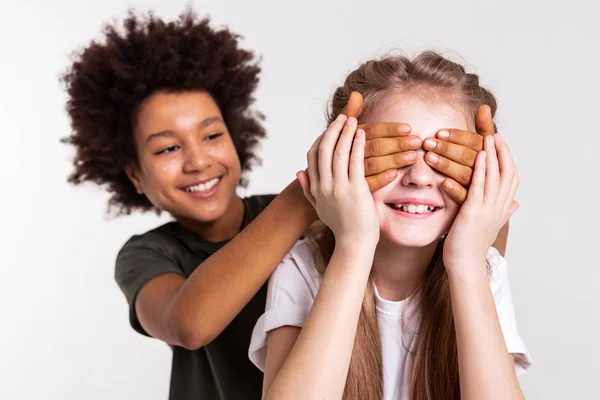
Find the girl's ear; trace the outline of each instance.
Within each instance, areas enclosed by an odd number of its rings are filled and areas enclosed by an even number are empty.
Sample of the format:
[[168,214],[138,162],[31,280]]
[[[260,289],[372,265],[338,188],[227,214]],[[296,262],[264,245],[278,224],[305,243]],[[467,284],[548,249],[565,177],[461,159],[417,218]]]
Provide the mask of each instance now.
[[140,173],[139,169],[140,168],[135,165],[131,164],[125,168],[125,171],[127,176],[134,186],[138,194],[143,194],[143,188],[141,184]]

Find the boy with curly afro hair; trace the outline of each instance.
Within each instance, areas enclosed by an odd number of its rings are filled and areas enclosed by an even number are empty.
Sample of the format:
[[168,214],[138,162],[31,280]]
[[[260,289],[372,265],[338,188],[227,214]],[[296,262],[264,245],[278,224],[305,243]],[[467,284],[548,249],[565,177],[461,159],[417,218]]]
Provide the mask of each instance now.
[[[262,373],[251,364],[247,354],[252,330],[259,316],[264,312],[267,280],[280,261],[317,216],[296,179],[279,195],[261,195],[240,199],[235,188],[246,181],[242,177],[257,161],[256,146],[265,135],[261,114],[251,110],[260,70],[252,52],[238,48],[239,36],[226,29],[214,30],[207,19],[200,19],[188,8],[176,21],[166,22],[150,13],[140,14],[130,11],[122,26],[105,25],[102,41],[93,41],[77,54],[62,79],[68,94],[67,110],[73,131],[64,141],[75,148],[74,170],[68,181],[76,185],[88,181],[103,186],[111,195],[108,207],[121,215],[137,210],[170,213],[173,221],[143,234],[132,236],[121,249],[116,260],[115,278],[128,300],[130,325],[138,332],[167,342],[173,350],[170,399],[252,399],[261,397]],[[413,163],[420,144],[410,143],[410,127],[404,124],[366,124],[368,158],[366,175],[371,191],[384,186],[396,177],[396,169]],[[363,99],[354,93],[344,114],[357,116]]]

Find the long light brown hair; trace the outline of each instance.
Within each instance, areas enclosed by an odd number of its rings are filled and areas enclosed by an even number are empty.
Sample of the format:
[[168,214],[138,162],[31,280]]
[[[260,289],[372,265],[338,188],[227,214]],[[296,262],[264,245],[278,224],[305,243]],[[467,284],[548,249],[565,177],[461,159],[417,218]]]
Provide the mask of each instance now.
[[[329,124],[342,111],[352,91],[359,91],[365,99],[361,118],[365,118],[390,93],[407,92],[440,97],[454,105],[459,105],[470,120],[474,120],[477,109],[484,104],[490,105],[493,117],[496,111],[496,100],[490,92],[480,86],[478,76],[465,71],[464,67],[434,52],[424,52],[412,59],[402,56],[387,56],[381,59],[368,61],[349,74],[343,86],[336,88],[328,115]],[[418,306],[420,310],[420,318],[416,335],[416,348],[412,356],[412,372],[409,391],[411,400],[443,400],[460,399],[460,394],[457,347],[448,278],[442,257],[443,239],[441,239],[426,271],[418,292]],[[369,282],[363,300],[343,400],[381,400],[383,395],[382,351],[378,329],[373,284]],[[332,231],[325,227],[315,233],[319,253],[315,254],[317,269],[323,274],[335,248],[335,239]]]

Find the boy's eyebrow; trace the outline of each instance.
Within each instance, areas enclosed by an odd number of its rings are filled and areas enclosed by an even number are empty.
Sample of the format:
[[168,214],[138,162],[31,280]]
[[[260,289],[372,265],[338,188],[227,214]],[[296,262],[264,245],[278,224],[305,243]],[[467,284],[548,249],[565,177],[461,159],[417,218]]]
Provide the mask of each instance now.
[[223,123],[223,122],[222,118],[218,116],[216,116],[208,118],[201,122],[200,127],[203,128],[204,128],[216,122],[220,122]]
[[149,135],[146,141],[146,144],[150,143],[152,140],[161,137],[170,137],[174,135],[174,132],[170,130],[166,130],[159,132]]
[[[174,132],[170,130],[165,130],[149,135],[146,141],[147,144],[154,139],[161,137],[170,137],[174,135]],[[200,128],[204,128],[216,122],[219,122],[224,123],[221,117],[217,116],[213,116],[215,117],[211,117],[207,118],[201,122],[199,126]]]

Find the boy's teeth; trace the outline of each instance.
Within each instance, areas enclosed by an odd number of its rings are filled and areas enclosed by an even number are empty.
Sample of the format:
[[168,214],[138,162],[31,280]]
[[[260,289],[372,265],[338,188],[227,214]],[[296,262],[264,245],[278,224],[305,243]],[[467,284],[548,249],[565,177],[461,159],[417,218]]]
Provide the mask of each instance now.
[[202,192],[207,191],[211,189],[219,182],[220,178],[215,178],[208,181],[208,182],[193,186],[188,186],[190,187],[185,188],[185,191],[192,192]]

